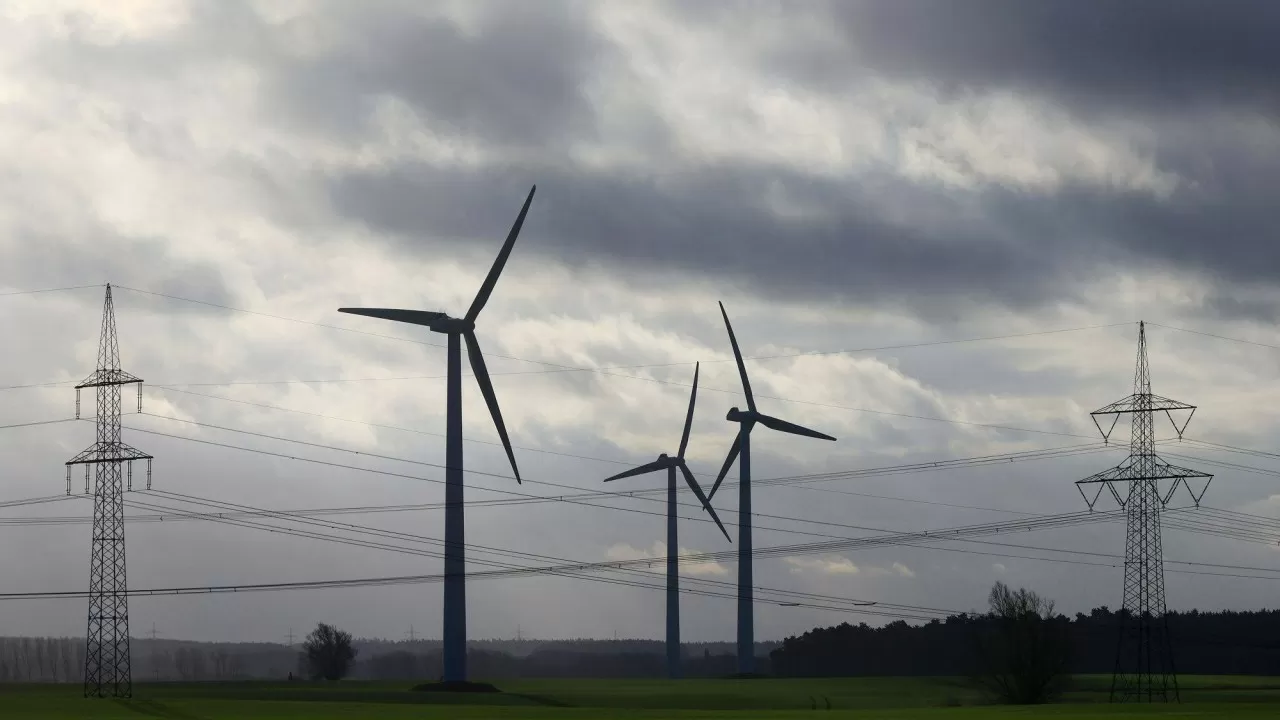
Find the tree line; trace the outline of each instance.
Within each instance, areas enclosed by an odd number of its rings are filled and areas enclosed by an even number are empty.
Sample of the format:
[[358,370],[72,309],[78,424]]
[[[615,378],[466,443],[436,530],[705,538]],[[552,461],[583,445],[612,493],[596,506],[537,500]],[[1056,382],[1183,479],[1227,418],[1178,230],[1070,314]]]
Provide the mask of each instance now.
[[[532,677],[665,677],[664,645],[660,640],[575,640],[482,640],[469,642],[468,658],[474,675],[492,679]],[[197,682],[243,680],[279,680],[309,678],[303,647],[275,643],[225,643],[139,638],[131,639],[132,672],[135,682]],[[83,678],[84,637],[0,637],[0,683],[77,683]],[[370,680],[420,680],[437,678],[442,672],[441,644],[436,640],[395,641],[376,639],[353,639],[350,644],[357,653],[347,668],[346,678]],[[688,674],[714,678],[734,672],[733,643],[689,643],[684,647]],[[767,665],[767,652],[781,643],[759,644],[760,661]]]
[[[814,630],[786,640],[771,656],[774,674],[783,676],[932,675],[969,676],[982,671],[982,655],[978,647],[993,630],[990,614],[957,615],[915,626],[899,620],[880,627],[848,623]],[[1280,610],[1206,612],[1194,610],[1166,614],[1176,671],[1187,674],[1280,675]],[[1112,673],[1122,614],[1104,606],[1071,617],[1053,613],[1044,622],[1065,640],[1065,672],[1072,674]]]
[[[880,627],[848,623],[820,628],[784,640],[761,659],[761,672],[781,676],[965,676],[1004,697],[1051,695],[1063,675],[1112,672],[1121,615],[1103,606],[1071,617],[1054,612],[1052,603],[1026,590],[1014,591],[998,583],[991,591],[989,612],[961,614],[915,626],[899,620]],[[372,680],[431,681],[442,675],[442,657],[437,641],[355,640],[335,627],[320,625],[300,648],[274,643],[213,643],[134,639],[132,661],[134,681],[196,681],[348,678]],[[637,640],[527,641],[471,642],[467,658],[474,676],[495,680],[528,677],[665,677],[663,643]],[[1169,612],[1167,619],[1178,673],[1280,675],[1280,610],[1201,612]],[[83,638],[0,637],[0,682],[79,682],[84,667]],[[730,643],[686,644],[684,666],[688,677],[724,677],[734,673],[735,660]],[[317,641],[345,658],[336,666],[309,650]]]

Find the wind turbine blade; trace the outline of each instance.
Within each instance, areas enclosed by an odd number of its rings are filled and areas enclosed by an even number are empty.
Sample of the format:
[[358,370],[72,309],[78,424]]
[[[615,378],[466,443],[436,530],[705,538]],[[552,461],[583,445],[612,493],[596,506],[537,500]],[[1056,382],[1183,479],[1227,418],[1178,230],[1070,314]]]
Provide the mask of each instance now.
[[687,414],[682,437],[677,455],[677,458],[683,459],[689,440],[694,413],[700,367],[700,363],[695,363],[695,372]]
[[531,189],[523,206],[499,254],[466,315],[467,319],[474,322],[485,305],[495,286],[524,222],[536,189],[536,184]]
[[339,308],[338,312],[384,319],[411,324],[427,326],[442,318],[446,317],[445,313],[413,310],[378,308]]
[[518,483],[521,479],[510,442],[489,375],[477,340],[473,332],[467,331],[464,335],[473,372],[488,407]]
[[659,460],[642,465],[627,471],[622,472],[605,479],[604,482],[609,482],[621,479],[645,474],[666,468],[667,464]]
[[758,420],[761,424],[771,429],[782,432],[821,439],[834,441],[836,438],[814,430],[810,429],[773,417],[763,415],[759,415]]
[[741,449],[741,433],[745,431],[741,429],[731,448],[719,474],[708,496],[708,500],[714,496],[738,456]]
[[722,302],[719,302],[720,307],[731,343],[735,358],[742,382],[749,409],[755,411],[756,407],[748,377],[742,357],[732,328]]
[[732,543],[730,536],[707,498],[686,464],[681,460],[678,465],[690,488],[701,502],[704,508],[711,516],[726,538]]

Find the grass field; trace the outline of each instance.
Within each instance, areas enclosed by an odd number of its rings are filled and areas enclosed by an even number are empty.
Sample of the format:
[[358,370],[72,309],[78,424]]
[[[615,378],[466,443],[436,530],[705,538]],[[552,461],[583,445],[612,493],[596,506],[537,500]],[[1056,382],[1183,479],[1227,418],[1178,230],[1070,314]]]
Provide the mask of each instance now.
[[500,682],[501,695],[457,695],[413,692],[398,684],[345,682],[330,686],[275,683],[137,684],[134,699],[126,701],[82,699],[77,686],[0,686],[0,717],[60,720],[73,718],[209,720],[235,719],[258,720],[293,718],[315,720],[370,718],[546,719],[559,718],[809,718],[816,711],[832,718],[974,720],[989,718],[1052,718],[1056,720],[1158,716],[1190,720],[1202,718],[1280,718],[1280,678],[1234,677],[1181,677],[1183,704],[1163,706],[1119,706],[1106,703],[1107,677],[1078,678],[1062,704],[1027,708],[984,705],[978,696],[958,682],[945,679],[899,678],[715,680],[527,680]]

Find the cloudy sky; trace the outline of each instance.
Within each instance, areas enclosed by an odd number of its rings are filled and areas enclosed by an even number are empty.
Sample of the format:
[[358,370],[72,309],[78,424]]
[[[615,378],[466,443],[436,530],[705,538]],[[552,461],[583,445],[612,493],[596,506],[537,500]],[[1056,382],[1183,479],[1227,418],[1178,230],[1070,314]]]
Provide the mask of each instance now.
[[[1280,248],[1272,202],[1280,174],[1280,5],[1259,2],[775,2],[150,0],[106,3],[29,0],[0,7],[0,385],[63,384],[0,390],[0,425],[71,418],[75,383],[94,368],[104,282],[115,284],[123,367],[147,380],[144,415],[125,417],[126,441],[156,456],[155,489],[266,509],[434,504],[442,500],[444,337],[334,311],[349,304],[465,311],[530,186],[539,187],[523,233],[478,329],[527,485],[517,488],[473,382],[465,380],[468,498],[477,501],[602,489],[601,478],[676,447],[695,360],[704,364],[689,464],[710,484],[734,434],[723,413],[742,402],[716,300],[728,307],[764,411],[837,435],[837,444],[758,431],[754,445],[757,478],[772,478],[1079,445],[1097,437],[1087,412],[1130,393],[1138,319],[1148,320],[1155,392],[1200,405],[1187,437],[1266,451],[1276,436]],[[995,579],[1043,591],[1069,613],[1120,602],[1122,528],[1104,524],[987,539],[1078,554],[964,543],[758,559],[758,584],[838,597],[959,610],[980,607]],[[1073,481],[1121,461],[1123,448],[1064,458],[756,489],[757,548],[1082,510]],[[128,535],[129,582],[136,588],[319,580],[438,572],[439,560],[208,522],[131,523]],[[421,586],[133,599],[133,631],[202,639],[279,639],[323,619],[368,637],[439,633],[440,587]],[[478,581],[468,588],[472,637],[662,637],[662,597],[652,590],[559,578]],[[471,507],[467,539],[484,547],[588,562],[663,553],[661,502],[615,497],[585,507],[561,502]],[[1254,608],[1273,602],[1275,580],[1186,574],[1225,565],[1280,568],[1273,547],[1167,529],[1165,543],[1168,566],[1171,607]],[[83,589],[88,579],[88,524],[0,524],[0,528],[1,592]],[[63,493],[63,463],[93,440],[88,422],[0,429],[1,501]],[[1169,460],[1218,473],[1205,504],[1255,514],[1280,514],[1274,461],[1184,443]],[[85,600],[0,601],[0,633],[82,634]],[[827,623],[885,618],[762,604],[756,636],[771,640]],[[686,639],[731,639],[734,603],[719,597],[684,599]],[[424,509],[328,518],[440,539],[442,512]],[[680,545],[690,552],[731,549],[698,510],[684,506]],[[3,517],[89,518],[88,499],[3,509]],[[733,580],[732,562],[687,569],[693,579]],[[134,493],[128,501],[195,511],[188,501]],[[737,497],[729,487],[714,502],[733,521]],[[631,490],[662,487],[661,476],[628,480]],[[34,295],[8,292],[97,285]]]

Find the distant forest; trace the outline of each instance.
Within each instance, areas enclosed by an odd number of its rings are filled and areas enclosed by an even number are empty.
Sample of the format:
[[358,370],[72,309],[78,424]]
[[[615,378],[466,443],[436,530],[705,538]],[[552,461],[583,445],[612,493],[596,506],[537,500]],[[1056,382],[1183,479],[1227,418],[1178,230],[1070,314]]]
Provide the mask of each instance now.
[[[900,621],[879,627],[846,624],[816,629],[780,643],[758,643],[759,672],[783,676],[852,676],[969,675],[975,671],[974,646],[984,622],[981,617],[960,615],[916,626]],[[493,679],[525,677],[662,677],[665,673],[663,643],[649,640],[494,640],[469,643],[469,663],[472,676]],[[1168,620],[1178,673],[1280,675],[1280,610],[1170,613]],[[298,649],[274,643],[202,643],[189,641],[133,639],[133,675],[135,682],[240,680],[300,678]],[[78,682],[82,676],[83,638],[34,638],[0,637],[0,682]],[[417,681],[437,678],[442,671],[438,641],[358,640],[352,679]],[[1113,667],[1119,616],[1104,607],[1057,620],[1069,629],[1072,673],[1110,673]],[[732,643],[685,644],[685,674],[690,677],[722,677],[735,672]]]
[[[489,679],[528,677],[660,677],[665,675],[665,653],[662,641],[642,640],[582,640],[482,640],[469,642],[469,671],[473,676]],[[134,682],[169,681],[284,680],[292,674],[297,680],[306,675],[300,668],[300,648],[277,643],[213,643],[177,640],[132,638],[132,670]],[[0,637],[0,682],[79,682],[83,672],[84,638]],[[419,681],[438,678],[443,673],[439,640],[400,641],[361,639],[354,641],[357,652],[351,679]],[[686,675],[693,677],[716,677],[734,673],[735,659],[733,643],[685,643]],[[767,670],[767,653],[780,646],[780,642],[757,643],[757,654]]]
[[[968,676],[975,671],[975,644],[987,621],[982,616],[954,616],[914,627],[900,620],[881,627],[848,624],[818,629],[787,639],[771,656],[773,674],[783,676],[930,675]],[[1280,610],[1169,613],[1167,617],[1176,672],[1188,674],[1280,675]],[[1111,673],[1114,667],[1120,616],[1104,607],[1070,618],[1060,615],[1055,620],[1068,628],[1070,673]]]

